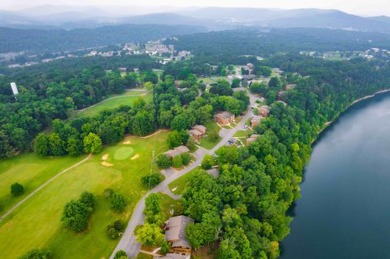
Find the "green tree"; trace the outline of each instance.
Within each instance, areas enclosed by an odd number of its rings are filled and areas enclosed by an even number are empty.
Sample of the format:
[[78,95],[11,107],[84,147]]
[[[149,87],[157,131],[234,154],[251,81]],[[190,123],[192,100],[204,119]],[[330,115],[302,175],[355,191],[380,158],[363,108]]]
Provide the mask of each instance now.
[[51,154],[50,149],[50,143],[47,135],[43,133],[41,133],[36,137],[35,142],[34,148],[36,153],[43,156],[48,156]]
[[191,159],[191,155],[188,153],[184,153],[181,155],[182,161],[182,165],[186,166],[190,163]]
[[149,246],[159,246],[164,242],[165,238],[160,227],[158,225],[146,223],[145,224],[138,228],[135,232],[137,241],[144,245]]
[[172,167],[177,168],[179,168],[183,166],[183,160],[181,155],[178,155],[172,158]]
[[128,257],[125,251],[121,250],[120,250],[115,254],[114,259],[128,259]]
[[156,186],[162,181],[161,176],[159,173],[152,173],[152,174],[144,176],[141,178],[141,182],[144,187],[148,189],[150,189]]
[[214,164],[215,164],[215,160],[213,156],[208,154],[206,154],[203,159],[201,165],[202,168],[206,170],[211,169]]
[[16,197],[17,196],[19,196],[23,194],[24,193],[24,189],[23,185],[22,185],[18,183],[13,183],[10,188],[11,190],[11,194]]
[[99,153],[102,149],[102,142],[99,136],[94,133],[90,133],[85,137],[84,138],[83,143],[84,147],[84,151],[87,153],[94,153],[92,154]]
[[111,204],[111,209],[115,211],[116,212],[122,213],[125,209],[127,205],[127,204],[126,200],[124,196],[116,192],[112,194],[110,198]]
[[156,161],[156,165],[157,163],[158,168],[163,169],[171,167],[172,163],[171,159],[166,155],[165,154],[161,154],[157,157]]
[[18,258],[21,259],[47,259],[51,258],[50,252],[44,249],[35,249],[28,251],[26,254]]
[[240,79],[236,78],[235,77],[232,81],[231,87],[234,88],[240,87],[241,81]]

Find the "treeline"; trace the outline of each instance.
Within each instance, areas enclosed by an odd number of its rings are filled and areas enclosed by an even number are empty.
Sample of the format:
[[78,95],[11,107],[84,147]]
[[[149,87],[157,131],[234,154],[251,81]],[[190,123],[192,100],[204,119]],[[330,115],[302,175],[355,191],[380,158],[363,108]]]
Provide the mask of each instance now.
[[[156,83],[158,79],[157,75],[150,71],[144,71],[139,74],[135,73],[129,73],[123,77],[118,69],[108,72],[100,66],[93,66],[81,69],[64,66],[64,68],[61,62],[45,66],[32,67],[32,72],[25,69],[19,70],[8,76],[0,76],[0,157],[10,157],[20,152],[31,150],[32,146],[32,141],[37,134],[50,125],[53,119],[67,119],[70,110],[85,108],[100,101],[110,94],[117,93],[121,93],[126,89],[133,88],[145,82],[151,82]],[[15,98],[12,94],[10,86],[10,82],[17,82],[19,93]],[[144,59],[139,60],[136,58],[137,61],[128,67],[129,71],[135,65],[139,65]]]
[[271,105],[271,114],[255,128],[255,133],[260,134],[259,138],[249,146],[240,148],[232,147],[224,147],[219,150],[216,158],[208,157],[201,166],[219,165],[219,178],[214,178],[201,169],[191,178],[182,200],[184,205],[185,214],[195,219],[195,223],[189,225],[186,231],[191,245],[196,249],[207,244],[218,250],[216,258],[277,258],[280,254],[280,242],[289,232],[289,224],[292,219],[287,212],[293,203],[299,196],[299,184],[302,179],[303,168],[310,156],[311,144],[326,121],[334,120],[353,100],[386,88],[390,74],[390,65],[377,61],[368,61],[361,59],[342,62],[330,62],[301,56],[287,55],[280,55],[263,62],[263,66],[280,67],[285,72],[279,82],[261,86],[264,95],[283,90],[282,86],[288,83],[298,84],[295,88],[284,92],[277,97],[281,102],[275,99]]
[[175,45],[176,50],[189,50],[195,55],[195,59],[205,63],[217,64],[221,62],[229,64],[241,64],[242,55],[256,55],[264,57],[269,57],[279,52],[289,53],[303,51],[337,51],[366,50],[373,47],[389,49],[390,35],[371,32],[363,32],[339,30],[307,28],[275,28],[267,30],[259,30],[257,29],[222,31],[184,35],[179,36],[177,40],[169,39],[166,43]]
[[174,25],[143,25],[125,24],[127,25],[106,26],[88,29],[56,30],[24,29],[0,28],[0,35],[7,35],[0,43],[0,53],[7,52],[12,52],[27,51],[31,53],[37,53],[54,52],[70,50],[76,50],[85,48],[96,47],[131,42],[144,42],[150,40],[155,40],[171,36],[205,31],[205,28],[196,26]]

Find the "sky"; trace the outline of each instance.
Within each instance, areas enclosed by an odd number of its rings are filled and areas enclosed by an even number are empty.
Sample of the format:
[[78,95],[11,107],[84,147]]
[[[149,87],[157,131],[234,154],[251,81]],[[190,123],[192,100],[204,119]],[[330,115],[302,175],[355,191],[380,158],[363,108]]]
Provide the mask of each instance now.
[[15,10],[44,4],[61,5],[82,5],[87,6],[116,5],[120,6],[129,5],[141,5],[160,6],[164,5],[169,6],[191,7],[200,6],[210,6],[233,7],[249,7],[272,8],[290,9],[305,8],[337,9],[351,13],[362,15],[390,15],[390,0],[266,0],[189,0],[132,0],[0,0],[0,9]]

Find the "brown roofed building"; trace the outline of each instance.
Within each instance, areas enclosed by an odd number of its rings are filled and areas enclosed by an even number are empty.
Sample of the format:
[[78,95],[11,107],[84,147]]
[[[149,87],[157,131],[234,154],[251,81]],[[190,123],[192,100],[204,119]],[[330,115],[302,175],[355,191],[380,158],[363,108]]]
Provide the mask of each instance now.
[[225,111],[223,112],[217,113],[214,117],[215,121],[221,125],[226,125],[231,123],[234,122],[235,118],[235,116],[229,112]]
[[166,230],[165,235],[165,239],[169,242],[171,243],[171,252],[179,254],[191,254],[191,250],[192,250],[191,246],[187,240],[186,237],[185,230],[188,224],[194,221],[194,220],[185,216],[177,216],[169,219],[166,223],[165,228]]
[[196,125],[191,129],[193,129],[197,130],[203,134],[206,134],[206,130],[207,130],[205,126],[201,125]]
[[270,112],[270,107],[265,105],[261,106],[258,110],[259,110],[259,114],[264,117],[268,117]]
[[205,127],[202,125],[195,125],[190,131],[189,129],[189,134],[194,140],[199,141],[206,133],[206,127]]
[[246,141],[246,145],[250,145],[252,143],[256,141],[256,139],[261,135],[255,134],[251,135]]
[[251,128],[253,128],[258,125],[260,124],[261,120],[262,117],[260,116],[253,116],[250,122],[251,124]]
[[172,150],[170,150],[164,153],[167,156],[171,158],[173,158],[184,153],[186,153],[190,151],[186,146],[181,146],[177,147]]

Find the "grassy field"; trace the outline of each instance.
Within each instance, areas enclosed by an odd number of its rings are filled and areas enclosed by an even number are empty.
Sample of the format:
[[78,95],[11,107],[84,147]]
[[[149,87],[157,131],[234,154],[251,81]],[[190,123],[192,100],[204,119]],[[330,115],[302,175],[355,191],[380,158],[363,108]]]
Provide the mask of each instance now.
[[251,134],[253,132],[249,129],[245,130],[240,130],[235,133],[233,137],[240,138],[245,138],[249,135],[247,134]]
[[[0,160],[0,216],[4,213],[49,179],[65,169],[82,160],[86,156],[76,158],[72,157],[54,158],[42,158],[32,153],[28,154],[24,154],[7,160]],[[10,192],[10,185],[17,182],[23,185],[25,190],[24,194],[18,197],[13,197]]]
[[[221,137],[219,137],[215,140],[211,140],[209,137],[205,137],[200,140],[200,146],[204,148],[209,150],[213,148],[216,144],[218,144],[221,139]],[[210,132],[214,130],[218,130],[219,131],[221,129],[216,122],[212,121],[211,121],[203,125],[207,128],[207,132]]]
[[188,180],[194,173],[196,169],[192,171],[181,177],[170,183],[168,187],[172,192],[173,193],[177,195],[180,195],[184,193]]
[[111,97],[104,100],[93,106],[91,106],[85,109],[81,110],[74,111],[72,115],[73,119],[75,117],[92,116],[96,115],[101,111],[107,109],[111,109],[116,108],[122,105],[131,105],[135,102],[134,101],[141,97],[145,98],[146,101],[150,101],[152,99],[152,95],[151,94],[146,92],[147,91],[140,91],[140,89],[136,89],[134,90],[130,90],[125,92],[124,94],[111,96]]
[[[157,194],[160,199],[160,203],[162,210],[164,214],[167,219],[177,214],[182,214],[181,207],[182,209],[182,206],[180,200],[175,200],[169,196],[165,194],[161,193],[157,193]],[[173,215],[171,213],[171,209],[173,209]]]
[[[168,149],[166,143],[167,131],[163,131],[149,138],[128,137],[125,141],[130,141],[130,145],[122,143],[104,149],[101,154],[94,155],[89,161],[65,173],[39,192],[0,223],[0,258],[15,258],[34,248],[47,248],[52,252],[53,258],[108,258],[116,245],[117,241],[112,241],[107,238],[105,233],[107,225],[118,219],[128,220],[137,202],[147,191],[139,184],[142,176],[149,174],[151,166],[151,158],[153,149],[158,153]],[[97,205],[91,217],[88,232],[76,234],[64,228],[60,220],[64,205],[72,199],[77,199],[83,191],[90,191],[96,196]],[[109,188],[124,195],[129,202],[125,213],[118,214],[111,211],[109,202],[104,196],[104,191]],[[113,166],[107,167],[102,165],[102,157],[105,153],[109,155],[106,162]],[[130,153],[128,148],[133,149]]]

